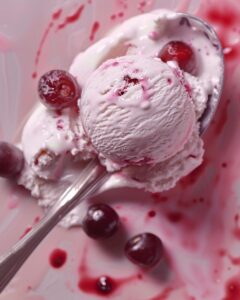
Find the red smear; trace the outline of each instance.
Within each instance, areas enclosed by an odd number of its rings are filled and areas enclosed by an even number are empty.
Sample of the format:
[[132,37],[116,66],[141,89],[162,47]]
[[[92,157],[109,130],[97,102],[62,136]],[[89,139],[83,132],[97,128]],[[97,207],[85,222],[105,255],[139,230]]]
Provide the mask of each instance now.
[[167,202],[168,198],[167,197],[162,195],[163,194],[157,193],[152,193],[151,195],[155,202],[156,203],[163,203]]
[[20,237],[19,239],[21,240],[24,236],[32,230],[32,226],[29,226],[29,228],[28,226]]
[[63,22],[64,23],[59,24],[57,28],[59,30],[64,28],[68,25],[73,23],[79,20],[84,9],[84,5],[82,5],[71,15],[67,16]]
[[[20,237],[19,239],[21,239],[28,233],[32,230],[32,226],[28,226]],[[33,223],[34,225],[38,223],[40,221],[40,217],[38,216],[36,216]]]
[[227,168],[228,164],[227,166],[227,163],[223,162],[221,166],[223,167],[221,168]]
[[151,300],[166,300],[168,299],[170,295],[173,290],[172,288],[166,288],[162,293],[150,299]]
[[95,21],[92,26],[91,32],[89,37],[90,41],[93,41],[95,38],[95,36],[100,27],[100,23],[96,21]]
[[60,9],[58,10],[52,14],[52,19],[55,20],[59,19],[59,17],[60,17],[62,13],[62,9]]
[[150,210],[148,213],[148,217],[151,218],[155,217],[156,216],[156,212],[154,210]]
[[66,251],[65,251],[61,249],[55,249],[51,254],[49,258],[49,261],[52,267],[58,269],[62,267],[65,263],[67,259],[67,255]]
[[35,225],[36,224],[40,221],[40,217],[38,216],[36,216],[34,220]]
[[118,17],[122,18],[124,15],[124,13],[123,12],[119,12],[118,15]]
[[[42,50],[42,49],[49,34],[54,24],[52,21],[48,24],[48,25],[41,39],[39,47],[36,54],[35,63],[36,67],[38,65],[40,57]],[[36,73],[35,71],[34,73]]]
[[178,212],[169,212],[167,215],[168,220],[173,223],[178,223],[182,221],[183,217],[182,213]]
[[[43,34],[42,38],[41,38],[39,46],[36,53],[35,62],[36,69],[39,63],[39,62],[43,47],[52,28],[53,28],[54,24],[55,21],[58,20],[62,13],[62,9],[59,9],[52,14],[51,19],[51,20],[48,25]],[[37,77],[37,73],[35,70],[32,74],[32,78],[34,79]]]
[[[113,277],[107,275],[103,275],[98,277],[94,276],[91,276],[87,266],[86,261],[87,249],[85,249],[79,269],[80,281],[79,279],[78,285],[79,289],[86,293],[91,294],[99,295],[107,297],[111,297],[112,294],[118,289],[124,285],[134,280],[142,280],[142,274],[137,274],[124,278],[111,278]],[[107,277],[107,278],[111,284],[111,289],[106,292],[107,291],[102,291],[99,287],[99,280],[102,276]]]
[[36,79],[37,75],[37,72],[33,72],[32,74],[32,78],[35,79]]
[[227,121],[228,117],[228,107],[230,103],[230,100],[229,99],[225,101],[223,106],[221,110],[221,114],[219,114],[219,117],[216,123],[214,132],[215,132],[216,135],[219,135],[222,131]]
[[110,296],[118,289],[125,284],[137,279],[141,280],[138,275],[135,275],[124,278],[121,278],[115,279],[109,276],[103,275],[103,276],[108,278],[111,283],[111,290],[107,292],[107,293],[100,290],[98,286],[98,283],[101,276],[99,277],[92,277],[84,275],[80,280],[78,284],[79,289],[86,293],[91,294],[101,295]]
[[116,19],[116,15],[114,14],[110,16],[111,21],[112,20],[115,20]]
[[224,296],[223,300],[239,300],[240,298],[240,275],[239,277],[233,278],[229,280],[226,284],[225,291],[225,298]]
[[236,19],[236,14],[232,11],[226,8],[226,7],[222,10],[221,10],[214,8],[209,10],[207,14],[208,19],[212,22],[217,24],[221,24],[224,27],[229,27],[233,25],[235,23]]

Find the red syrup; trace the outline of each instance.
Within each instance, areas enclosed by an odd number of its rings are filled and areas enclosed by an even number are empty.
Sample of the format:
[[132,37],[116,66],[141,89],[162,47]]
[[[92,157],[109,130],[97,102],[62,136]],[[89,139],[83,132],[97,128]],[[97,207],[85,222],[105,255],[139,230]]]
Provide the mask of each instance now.
[[[35,60],[35,69],[37,69],[39,63],[43,48],[50,33],[55,25],[56,21],[61,17],[63,10],[59,9],[52,14],[51,19],[45,30],[41,39],[40,42],[36,55]],[[70,24],[71,24],[78,21],[79,20],[84,9],[84,5],[82,5],[77,8],[77,10],[70,15],[66,16],[64,21],[57,26],[57,31],[66,27]],[[33,79],[37,78],[37,71],[35,70],[32,74]]]
[[182,221],[183,217],[183,215],[179,212],[169,212],[167,215],[168,220],[172,223],[178,223]]
[[67,258],[67,252],[61,249],[55,249],[50,255],[49,260],[50,264],[53,268],[58,269],[62,267],[66,262]]
[[64,28],[68,25],[76,22],[79,20],[84,9],[84,5],[81,5],[74,13],[66,17],[64,21],[62,23],[58,25],[57,30],[60,30]]
[[[20,240],[32,230],[32,226],[28,226],[24,231],[20,237],[19,240]],[[34,220],[34,225],[38,223],[40,221],[40,217],[38,216],[36,216]]]
[[239,300],[240,298],[240,276],[230,279],[226,284],[225,291],[225,295],[223,299],[221,300]]
[[79,279],[78,285],[79,289],[83,292],[89,294],[93,294],[108,297],[110,298],[113,293],[120,288],[125,285],[133,281],[138,280],[142,280],[143,278],[142,274],[134,274],[134,275],[123,278],[114,278],[105,274],[100,276],[91,276],[86,263],[86,256],[87,252],[86,249],[85,249],[79,269],[80,281]]
[[147,214],[148,218],[154,218],[156,215],[156,211],[152,210],[150,210]]
[[96,34],[100,27],[100,23],[96,21],[95,21],[92,26],[91,31],[89,38],[90,41],[94,41],[95,37]]
[[[38,49],[36,53],[35,62],[35,67],[36,69],[39,63],[40,58],[42,51],[42,50],[49,35],[49,34],[53,27],[56,20],[57,21],[59,19],[62,13],[62,9],[59,9],[52,14],[51,19],[45,30],[41,39],[40,42]],[[34,80],[37,76],[37,71],[34,71],[32,74],[32,77]]]

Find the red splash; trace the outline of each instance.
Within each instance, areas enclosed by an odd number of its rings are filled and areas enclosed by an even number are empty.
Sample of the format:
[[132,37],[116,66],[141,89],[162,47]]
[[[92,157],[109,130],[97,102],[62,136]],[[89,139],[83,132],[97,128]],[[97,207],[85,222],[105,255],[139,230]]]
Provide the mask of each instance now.
[[59,19],[59,17],[60,17],[62,13],[62,9],[60,9],[56,11],[52,14],[52,19],[55,20]]
[[163,194],[157,193],[152,193],[151,196],[154,200],[155,203],[163,203],[167,202],[168,198],[168,197],[161,195]]
[[[20,237],[19,240],[20,240],[32,230],[32,226],[28,226],[24,231]],[[33,225],[37,224],[40,220],[40,217],[38,216],[36,216],[34,220]]]
[[235,23],[237,15],[233,12],[235,11],[230,10],[225,7],[225,8],[221,10],[218,8],[213,8],[208,11],[207,16],[210,21],[216,24],[220,24],[225,27],[229,27],[233,25]]
[[[40,41],[40,43],[36,53],[35,62],[36,69],[39,63],[40,58],[42,51],[42,50],[47,39],[52,28],[53,28],[54,24],[55,21],[58,20],[62,13],[62,9],[59,9],[52,14],[51,19],[44,32]],[[37,73],[35,70],[32,74],[32,78],[34,79],[37,77]]]
[[81,5],[74,13],[66,17],[64,21],[62,23],[58,25],[57,29],[60,30],[64,28],[68,25],[73,23],[79,20],[84,9],[84,5]]
[[30,227],[27,227],[20,237],[19,239],[22,239],[26,234],[27,236],[27,232],[28,233],[32,230],[32,226],[28,226]]
[[[91,276],[87,266],[86,261],[87,249],[85,248],[79,268],[79,271],[80,279],[78,283],[78,286],[80,290],[86,293],[91,294],[99,295],[107,297],[111,297],[112,294],[121,287],[126,284],[130,283],[131,281],[138,280],[142,280],[142,274],[134,274],[134,275],[123,278],[114,278],[110,276],[106,275],[98,276],[99,277],[93,276]],[[99,287],[99,281],[101,277],[106,277],[109,281],[111,284],[111,290],[105,291],[101,290]]]
[[174,290],[171,288],[166,288],[162,293],[148,300],[167,300],[172,292]]
[[225,295],[223,299],[224,300],[239,300],[240,298],[240,276],[230,279],[226,284],[225,291]]
[[124,12],[119,12],[118,15],[119,19],[120,18],[124,17]]
[[182,213],[178,212],[169,212],[167,215],[168,220],[173,223],[178,223],[182,221],[183,217]]
[[[54,25],[53,21],[52,20],[48,25],[40,41],[40,44],[36,54],[35,61],[35,66],[37,66],[39,62],[40,57],[42,50],[42,49],[49,34],[51,30]],[[36,73],[35,71],[33,74]]]
[[156,211],[152,210],[150,210],[147,215],[148,215],[149,218],[152,218],[156,216]]
[[32,78],[35,79],[37,78],[37,72],[36,71],[32,73]]
[[95,36],[100,27],[100,23],[96,21],[95,21],[92,26],[90,35],[89,37],[90,41],[93,41],[95,38]]
[[53,268],[58,269],[62,267],[66,262],[67,258],[67,254],[65,250],[60,249],[56,249],[50,254],[49,261],[50,263]]

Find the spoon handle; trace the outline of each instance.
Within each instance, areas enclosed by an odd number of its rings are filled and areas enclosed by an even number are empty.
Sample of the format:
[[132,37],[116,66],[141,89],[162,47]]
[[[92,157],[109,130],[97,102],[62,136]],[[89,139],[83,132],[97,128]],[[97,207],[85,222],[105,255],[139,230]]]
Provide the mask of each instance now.
[[108,174],[105,169],[98,164],[97,160],[91,160],[88,164],[82,171],[76,180],[63,194],[58,201],[41,220],[40,222],[33,227],[31,231],[15,244],[8,253],[0,258],[0,272],[1,276],[0,281],[0,294],[18,271],[26,260],[40,243],[47,235],[58,223],[69,212],[78,204],[91,195],[107,180]]

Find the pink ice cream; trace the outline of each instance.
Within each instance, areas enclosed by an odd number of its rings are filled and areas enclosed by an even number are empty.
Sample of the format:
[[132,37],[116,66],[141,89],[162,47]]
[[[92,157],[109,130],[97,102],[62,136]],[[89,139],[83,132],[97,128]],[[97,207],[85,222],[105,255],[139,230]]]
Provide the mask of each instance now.
[[[102,164],[113,174],[102,190],[120,186],[125,186],[141,188],[154,193],[168,190],[176,185],[179,179],[187,175],[202,163],[204,153],[202,140],[199,132],[200,120],[206,108],[209,96],[218,91],[221,83],[222,62],[221,53],[202,32],[189,24],[175,13],[164,10],[159,10],[137,16],[126,21],[106,36],[78,55],[74,60],[69,71],[77,80],[82,90],[82,95],[79,101],[80,115],[70,109],[64,109],[60,115],[39,106],[30,118],[24,129],[21,143],[26,160],[26,164],[18,182],[29,189],[34,197],[38,198],[40,205],[47,209],[54,204],[64,189],[72,183],[77,173],[89,159],[98,156]],[[177,40],[187,43],[194,53],[193,72],[182,70],[176,61],[166,61],[160,56],[161,51],[168,42]],[[78,206],[63,223],[67,226],[81,224],[81,210]]]
[[80,103],[81,118],[85,130],[98,154],[105,162],[109,171],[131,165],[154,165],[159,162],[163,162],[182,150],[192,133],[196,120],[193,103],[185,87],[186,82],[181,82],[181,78],[169,66],[158,59],[135,55],[136,56],[125,56],[106,61],[90,76],[84,88]]

